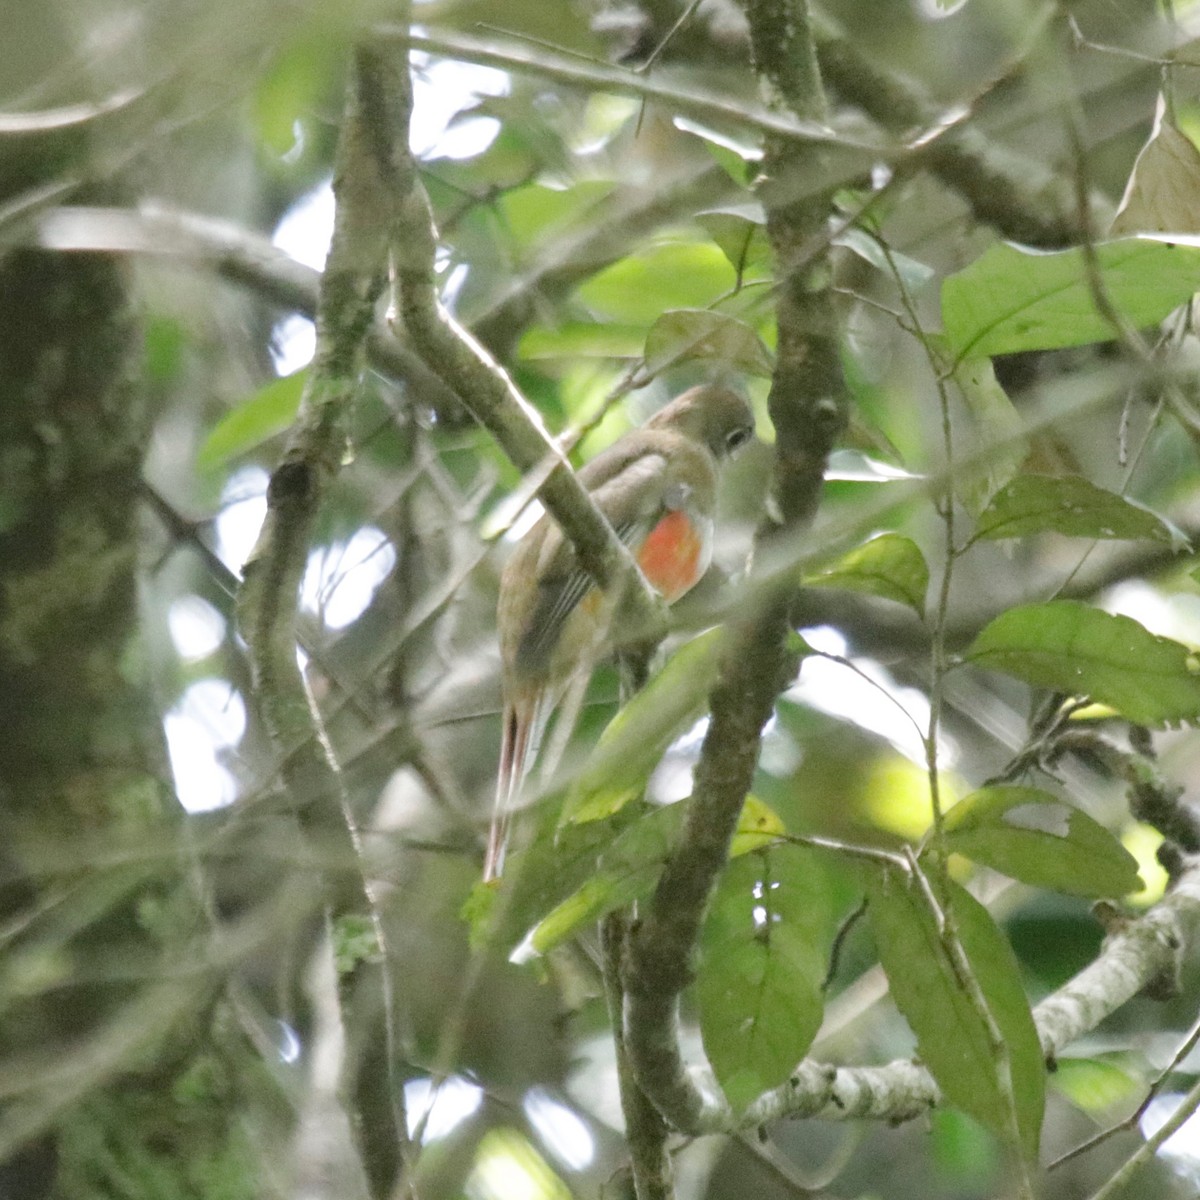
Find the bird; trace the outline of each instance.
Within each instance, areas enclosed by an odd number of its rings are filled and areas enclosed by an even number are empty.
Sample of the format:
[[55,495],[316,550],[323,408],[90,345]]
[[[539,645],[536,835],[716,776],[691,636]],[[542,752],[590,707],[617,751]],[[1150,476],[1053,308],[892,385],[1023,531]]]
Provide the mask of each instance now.
[[[578,478],[631,553],[648,582],[670,605],[697,584],[711,564],[718,467],[754,435],[754,416],[747,399],[726,387],[707,383],[682,393],[639,427],[624,435],[580,468]],[[503,701],[501,746],[494,807],[483,872],[485,882],[498,878],[502,871],[511,819],[549,717],[574,678],[587,677],[610,641],[613,604],[580,565],[573,547],[552,518],[544,514],[519,543],[502,572],[497,609]]]

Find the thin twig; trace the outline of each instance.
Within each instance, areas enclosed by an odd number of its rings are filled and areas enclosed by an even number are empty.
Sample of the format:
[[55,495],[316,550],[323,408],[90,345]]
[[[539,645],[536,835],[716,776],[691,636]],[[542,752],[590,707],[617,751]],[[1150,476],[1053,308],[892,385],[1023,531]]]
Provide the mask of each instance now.
[[1151,1083],[1143,1099],[1130,1115],[1102,1130],[1061,1155],[1048,1165],[1047,1171],[1051,1171],[1071,1160],[1088,1152],[1118,1133],[1136,1128],[1153,1101],[1158,1095],[1169,1078],[1200,1041],[1200,1019],[1198,1019],[1172,1056],[1170,1061]]
[[1167,1121],[1134,1152],[1092,1196],[1090,1200],[1111,1200],[1121,1191],[1140,1168],[1156,1155],[1165,1142],[1191,1118],[1200,1106],[1200,1082],[1197,1082],[1183,1098]]

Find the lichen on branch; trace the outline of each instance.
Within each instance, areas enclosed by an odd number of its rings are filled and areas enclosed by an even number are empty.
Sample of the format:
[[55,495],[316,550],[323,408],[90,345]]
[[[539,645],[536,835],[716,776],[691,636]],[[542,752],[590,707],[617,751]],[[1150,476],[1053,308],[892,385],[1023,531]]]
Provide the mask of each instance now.
[[[281,771],[313,862],[337,864],[318,872],[333,925],[353,920],[370,922],[384,947],[378,906],[363,864],[342,778],[296,657],[299,588],[307,563],[313,529],[322,501],[344,458],[346,424],[365,363],[366,341],[384,278],[388,234],[392,224],[396,174],[398,96],[407,79],[405,65],[362,45],[355,51],[335,169],[335,224],[329,258],[320,282],[316,320],[316,351],[296,420],[268,488],[268,511],[259,540],[247,564],[238,603],[239,619],[248,644],[256,701],[282,761]],[[407,1146],[402,1094],[390,1075],[395,1056],[385,960],[358,962],[338,980],[344,1016],[358,991],[373,992],[369,1021],[345,1021],[351,1041],[345,1057],[343,1087],[353,1133],[373,1200],[392,1196]]]

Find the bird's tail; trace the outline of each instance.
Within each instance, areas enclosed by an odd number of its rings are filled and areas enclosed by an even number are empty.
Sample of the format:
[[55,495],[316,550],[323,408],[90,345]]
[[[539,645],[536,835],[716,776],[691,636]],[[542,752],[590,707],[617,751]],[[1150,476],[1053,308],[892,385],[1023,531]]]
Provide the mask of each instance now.
[[537,694],[530,700],[506,704],[503,713],[502,737],[495,800],[482,877],[485,882],[499,877],[502,871],[512,815],[518,804],[523,783],[536,755],[546,714],[542,694]]

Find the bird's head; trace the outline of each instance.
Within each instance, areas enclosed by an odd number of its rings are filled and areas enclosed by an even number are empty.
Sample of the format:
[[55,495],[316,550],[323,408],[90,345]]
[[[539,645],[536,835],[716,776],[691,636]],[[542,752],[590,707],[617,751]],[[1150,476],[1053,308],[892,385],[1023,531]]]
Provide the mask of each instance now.
[[700,385],[682,393],[647,422],[648,427],[674,429],[705,445],[719,461],[753,438],[755,427],[754,416],[747,400],[730,389],[714,385]]

